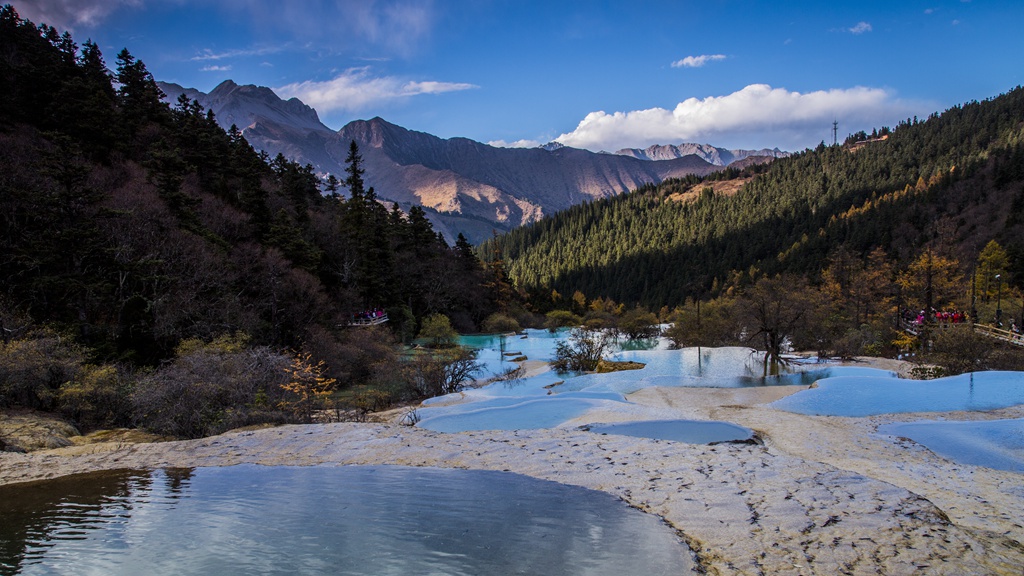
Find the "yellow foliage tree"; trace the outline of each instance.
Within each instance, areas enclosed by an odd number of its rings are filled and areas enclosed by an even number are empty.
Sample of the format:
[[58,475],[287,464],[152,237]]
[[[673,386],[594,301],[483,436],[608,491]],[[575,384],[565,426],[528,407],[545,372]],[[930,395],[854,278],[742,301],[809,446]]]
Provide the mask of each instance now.
[[899,275],[897,282],[901,288],[906,302],[910,307],[922,309],[929,313],[933,307],[940,309],[952,303],[964,294],[963,280],[958,270],[959,265],[956,260],[936,254],[930,249],[926,249],[916,260],[911,263],[907,270]]
[[325,364],[322,360],[314,362],[310,353],[297,353],[289,366],[285,370],[289,377],[287,382],[280,385],[292,398],[281,401],[281,408],[289,412],[299,420],[303,422],[312,422],[317,412],[328,407],[328,400],[335,387],[336,379],[324,377]]

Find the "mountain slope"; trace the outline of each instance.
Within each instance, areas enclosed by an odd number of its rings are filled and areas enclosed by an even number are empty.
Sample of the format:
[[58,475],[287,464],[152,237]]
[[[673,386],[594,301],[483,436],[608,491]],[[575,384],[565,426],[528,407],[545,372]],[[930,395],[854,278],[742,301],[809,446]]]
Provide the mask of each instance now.
[[758,274],[788,272],[814,275],[827,266],[826,259],[838,249],[860,256],[880,247],[899,265],[915,260],[925,247],[960,261],[966,274],[983,246],[995,238],[1013,257],[1017,284],[1024,281],[1024,89],[1018,88],[995,99],[958,106],[922,122],[903,122],[888,139],[859,147],[820,147],[769,164],[745,169],[734,187],[693,177],[648,187],[630,194],[577,207],[497,239],[512,276],[521,286],[538,296],[579,291],[592,298],[598,296],[655,307],[680,304],[688,297],[717,293],[752,280]]
[[[565,147],[522,149],[498,148],[463,138],[444,139],[391,124],[380,118],[352,122],[335,133],[319,122],[316,112],[296,99],[282,101],[268,87],[240,86],[227,80],[208,94],[169,83],[159,84],[172,104],[182,93],[213,111],[219,123],[226,128],[235,123],[252,146],[273,156],[279,153],[302,164],[311,164],[317,173],[342,175],[350,141],[358,144],[367,170],[367,182],[383,201],[396,202],[406,210],[415,205],[425,206],[429,218],[450,241],[461,231],[474,243],[489,237],[493,230],[506,231],[577,204],[620,194],[642,186],[692,174],[704,175],[720,167],[678,147],[676,158],[655,159],[596,153]],[[714,159],[724,162],[722,153]]]

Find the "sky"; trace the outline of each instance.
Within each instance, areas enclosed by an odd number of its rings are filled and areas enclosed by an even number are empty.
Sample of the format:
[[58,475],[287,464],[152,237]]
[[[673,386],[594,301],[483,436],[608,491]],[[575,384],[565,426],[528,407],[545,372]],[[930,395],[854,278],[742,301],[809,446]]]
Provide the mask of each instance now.
[[316,109],[323,123],[336,130],[353,120],[379,116],[394,124],[446,138],[464,137],[501,146],[534,146],[552,141],[597,152],[695,141],[728,148],[801,150],[832,139],[832,121],[838,122],[838,137],[928,115],[965,102],[993,97],[1024,83],[1024,2],[1017,0],[792,0],[614,1],[588,0],[13,0],[21,17],[70,31],[79,44],[90,38],[99,45],[110,68],[122,47],[144,62],[155,78],[208,92],[225,80],[271,87],[282,98],[296,97]]

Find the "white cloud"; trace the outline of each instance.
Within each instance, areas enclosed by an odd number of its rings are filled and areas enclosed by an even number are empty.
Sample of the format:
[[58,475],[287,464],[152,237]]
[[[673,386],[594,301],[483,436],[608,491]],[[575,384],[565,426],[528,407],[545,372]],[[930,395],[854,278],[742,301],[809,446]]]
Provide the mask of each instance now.
[[487,144],[494,147],[509,148],[536,148],[542,145],[541,141],[528,139],[523,139],[510,142],[503,140],[495,140],[487,142]]
[[431,81],[410,81],[391,76],[375,77],[371,75],[369,67],[347,69],[332,80],[319,82],[311,81],[290,84],[274,89],[275,93],[285,99],[296,97],[322,114],[338,110],[353,111],[364,110],[370,106],[423,94],[438,94],[477,88],[474,84]]
[[122,7],[138,7],[142,5],[142,0],[31,0],[27,2],[19,2],[15,7],[21,17],[37,24],[45,23],[61,30],[75,30],[78,26],[91,27],[97,25],[109,15]]
[[588,114],[573,131],[559,136],[555,141],[578,148],[613,151],[623,148],[685,142],[707,142],[720,146],[751,148],[774,146],[795,150],[811,147],[823,140],[830,139],[832,120],[837,118],[841,128],[851,132],[895,123],[912,115],[927,113],[937,109],[927,104],[900,101],[885,89],[861,87],[800,93],[761,84],[753,84],[731,94],[688,99],[679,103],[672,110],[663,108],[609,113],[599,111]]
[[229,65],[223,66],[213,65],[209,65],[200,69],[200,71],[207,72],[224,72],[229,71],[233,68]]
[[872,26],[869,22],[861,21],[853,27],[847,30],[852,33],[857,35],[872,31]]
[[715,54],[713,55],[708,55],[688,56],[680,60],[672,62],[671,66],[675,68],[678,67],[703,67],[707,62],[727,59],[726,56],[721,54]]
[[246,49],[235,49],[216,52],[209,49],[205,49],[195,56],[190,59],[193,61],[214,61],[231,58],[254,56],[260,56],[278,53],[285,50],[285,46],[264,46]]

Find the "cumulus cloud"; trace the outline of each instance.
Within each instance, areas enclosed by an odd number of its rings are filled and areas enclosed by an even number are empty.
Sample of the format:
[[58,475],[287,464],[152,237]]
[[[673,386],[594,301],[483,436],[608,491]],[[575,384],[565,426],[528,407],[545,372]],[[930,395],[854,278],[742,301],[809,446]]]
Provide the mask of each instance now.
[[307,81],[285,85],[273,90],[281,97],[287,99],[295,96],[322,114],[334,111],[358,111],[383,102],[403,99],[424,94],[438,94],[477,88],[474,84],[431,81],[411,81],[389,76],[378,77],[372,76],[370,67],[361,67],[346,70],[332,80],[324,81]]
[[726,59],[726,56],[721,54],[716,54],[712,55],[708,55],[688,56],[680,60],[672,62],[671,66],[675,68],[680,67],[689,67],[694,68],[703,66],[709,62],[722,60]]
[[872,31],[872,26],[869,22],[862,21],[847,30],[852,33],[857,35]]
[[792,150],[799,150],[830,138],[831,124],[835,118],[850,131],[886,125],[893,125],[903,118],[936,110],[927,104],[903,102],[884,89],[861,87],[800,93],[763,84],[752,84],[736,92],[722,96],[710,96],[703,99],[690,98],[677,104],[673,109],[660,108],[610,113],[599,111],[588,114],[573,131],[559,136],[555,141],[578,148],[613,151],[624,148],[683,142],[707,142],[720,146],[751,148],[777,146]]
[[32,21],[37,24],[45,23],[62,30],[74,30],[79,27],[90,27],[98,24],[112,13],[126,6],[131,7],[138,7],[142,5],[142,0],[32,0],[28,2],[21,2],[15,7],[21,17]]
[[522,139],[511,142],[499,139],[487,142],[487,144],[494,147],[509,148],[536,148],[542,145],[541,141],[528,139]]

